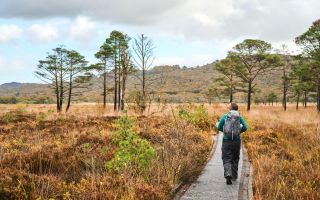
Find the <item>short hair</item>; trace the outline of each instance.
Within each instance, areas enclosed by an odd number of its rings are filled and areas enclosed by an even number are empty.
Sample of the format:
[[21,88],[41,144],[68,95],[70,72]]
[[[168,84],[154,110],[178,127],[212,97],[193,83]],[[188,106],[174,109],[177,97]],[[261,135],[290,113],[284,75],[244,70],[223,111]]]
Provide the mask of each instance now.
[[231,103],[230,109],[233,110],[237,111],[238,109],[238,105],[235,103]]

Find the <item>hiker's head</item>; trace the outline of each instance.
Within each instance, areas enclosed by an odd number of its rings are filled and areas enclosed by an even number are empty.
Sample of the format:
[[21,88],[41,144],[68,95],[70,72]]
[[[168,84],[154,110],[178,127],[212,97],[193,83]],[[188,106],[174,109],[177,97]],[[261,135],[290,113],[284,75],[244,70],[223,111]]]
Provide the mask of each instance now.
[[229,106],[229,110],[233,110],[238,111],[238,105],[235,103],[230,103]]

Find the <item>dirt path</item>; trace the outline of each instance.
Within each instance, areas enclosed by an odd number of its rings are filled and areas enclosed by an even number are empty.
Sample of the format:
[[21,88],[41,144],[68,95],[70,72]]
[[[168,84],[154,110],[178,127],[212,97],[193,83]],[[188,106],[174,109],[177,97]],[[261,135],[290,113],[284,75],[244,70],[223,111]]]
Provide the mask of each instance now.
[[204,169],[203,173],[198,177],[197,181],[192,184],[184,194],[182,197],[178,197],[178,199],[185,200],[222,200],[251,199],[252,194],[251,181],[250,164],[247,157],[245,149],[243,147],[240,155],[239,170],[240,179],[236,181],[231,185],[227,185],[224,177],[223,176],[223,168],[221,151],[222,141],[222,133],[220,133],[217,140],[217,144],[216,149],[212,157],[209,161]]

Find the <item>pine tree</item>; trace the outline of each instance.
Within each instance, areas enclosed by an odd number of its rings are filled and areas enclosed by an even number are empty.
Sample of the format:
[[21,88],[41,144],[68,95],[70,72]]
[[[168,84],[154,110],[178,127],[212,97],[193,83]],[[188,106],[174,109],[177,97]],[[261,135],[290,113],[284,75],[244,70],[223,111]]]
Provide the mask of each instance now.
[[262,75],[274,69],[278,66],[280,62],[280,58],[276,55],[272,55],[270,52],[272,48],[271,44],[261,40],[246,39],[241,43],[236,45],[233,50],[229,52],[229,56],[234,62],[239,63],[232,68],[236,73],[237,76],[242,79],[243,82],[246,83],[248,88],[247,93],[247,110],[249,111],[251,107],[251,97],[254,90],[256,78],[260,75]]

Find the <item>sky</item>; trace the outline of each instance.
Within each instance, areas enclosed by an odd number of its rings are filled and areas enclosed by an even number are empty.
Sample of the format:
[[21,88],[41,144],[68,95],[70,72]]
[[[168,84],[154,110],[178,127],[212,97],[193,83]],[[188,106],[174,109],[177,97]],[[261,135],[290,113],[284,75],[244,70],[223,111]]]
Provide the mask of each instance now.
[[156,47],[154,51],[155,57],[154,65],[177,65],[190,67],[206,64],[225,57],[227,53],[233,46],[247,38],[264,40],[270,42],[276,50],[284,43],[293,51],[300,49],[293,42],[294,38],[307,30],[313,22],[320,18],[320,0],[314,0],[53,0],[0,0],[0,84],[13,81],[20,82],[42,82],[33,75],[39,60],[44,59],[53,48],[64,45],[69,49],[77,50],[91,63],[97,62],[93,55],[99,48],[112,30],[119,30],[133,38],[143,33],[153,40]]

